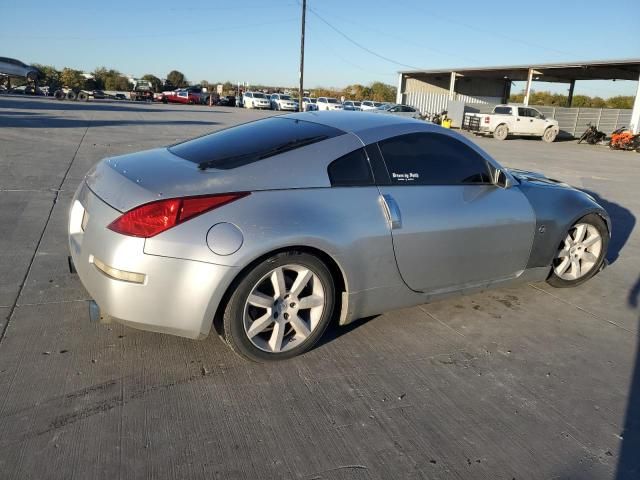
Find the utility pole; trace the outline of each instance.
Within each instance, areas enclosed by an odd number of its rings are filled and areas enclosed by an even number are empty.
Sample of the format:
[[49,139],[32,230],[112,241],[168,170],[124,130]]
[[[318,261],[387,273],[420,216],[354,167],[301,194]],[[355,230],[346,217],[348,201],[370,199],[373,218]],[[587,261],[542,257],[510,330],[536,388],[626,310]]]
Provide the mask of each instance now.
[[305,29],[306,2],[306,0],[302,0],[302,11],[301,34],[301,47],[300,56],[299,79],[299,111],[303,111],[303,98],[304,92],[303,88],[304,72],[304,51]]

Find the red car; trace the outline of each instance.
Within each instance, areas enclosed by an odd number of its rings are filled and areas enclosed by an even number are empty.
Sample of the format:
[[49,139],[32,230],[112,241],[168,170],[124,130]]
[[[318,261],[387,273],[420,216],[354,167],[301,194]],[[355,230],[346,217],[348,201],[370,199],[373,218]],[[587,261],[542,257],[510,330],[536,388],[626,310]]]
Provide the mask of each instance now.
[[165,103],[198,104],[201,103],[201,95],[197,93],[184,89],[181,89],[173,91],[162,92],[161,101]]

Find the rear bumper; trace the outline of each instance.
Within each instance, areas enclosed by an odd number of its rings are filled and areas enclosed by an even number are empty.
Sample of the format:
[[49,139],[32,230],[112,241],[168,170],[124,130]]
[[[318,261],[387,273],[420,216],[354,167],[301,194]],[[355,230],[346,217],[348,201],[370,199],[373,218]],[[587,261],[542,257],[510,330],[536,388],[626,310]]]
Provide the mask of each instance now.
[[[105,227],[121,213],[103,202],[83,184],[73,198],[69,221],[69,245],[73,264],[84,286],[100,308],[101,315],[114,321],[145,330],[171,334],[191,338],[201,338],[209,333],[215,313],[225,291],[238,271],[235,267],[220,266],[209,263],[144,254],[144,239],[124,236],[111,231]],[[105,273],[104,264],[120,271],[144,275],[144,279],[139,283],[117,279]],[[83,231],[82,226],[85,209],[89,217]]]

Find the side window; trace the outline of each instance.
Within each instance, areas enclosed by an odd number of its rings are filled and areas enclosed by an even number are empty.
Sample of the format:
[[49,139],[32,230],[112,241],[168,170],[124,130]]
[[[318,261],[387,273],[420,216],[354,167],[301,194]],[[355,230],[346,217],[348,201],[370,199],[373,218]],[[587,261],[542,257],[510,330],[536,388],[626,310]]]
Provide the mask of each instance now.
[[518,109],[518,116],[523,117],[525,117],[529,116],[527,112],[527,109],[520,107]]
[[450,136],[436,133],[415,133],[395,137],[379,142],[380,149],[387,167],[392,184],[407,185],[451,185],[491,183],[491,179],[488,165],[485,159],[475,151],[460,141]]
[[363,149],[358,149],[333,161],[328,167],[328,173],[330,180],[332,186],[365,186],[374,184],[373,177],[368,159]]

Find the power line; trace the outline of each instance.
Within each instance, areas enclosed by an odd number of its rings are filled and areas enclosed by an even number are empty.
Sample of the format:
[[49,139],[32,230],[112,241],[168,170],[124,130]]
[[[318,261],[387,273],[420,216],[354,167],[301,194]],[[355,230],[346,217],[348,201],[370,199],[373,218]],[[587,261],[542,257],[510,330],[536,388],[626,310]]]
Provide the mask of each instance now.
[[410,65],[401,63],[394,60],[388,57],[382,55],[370,49],[353,39],[326,20],[321,16],[313,9],[311,7],[307,7],[310,12],[321,21],[352,44],[372,55],[377,57],[388,62],[402,67],[414,69],[418,69],[420,68]]

